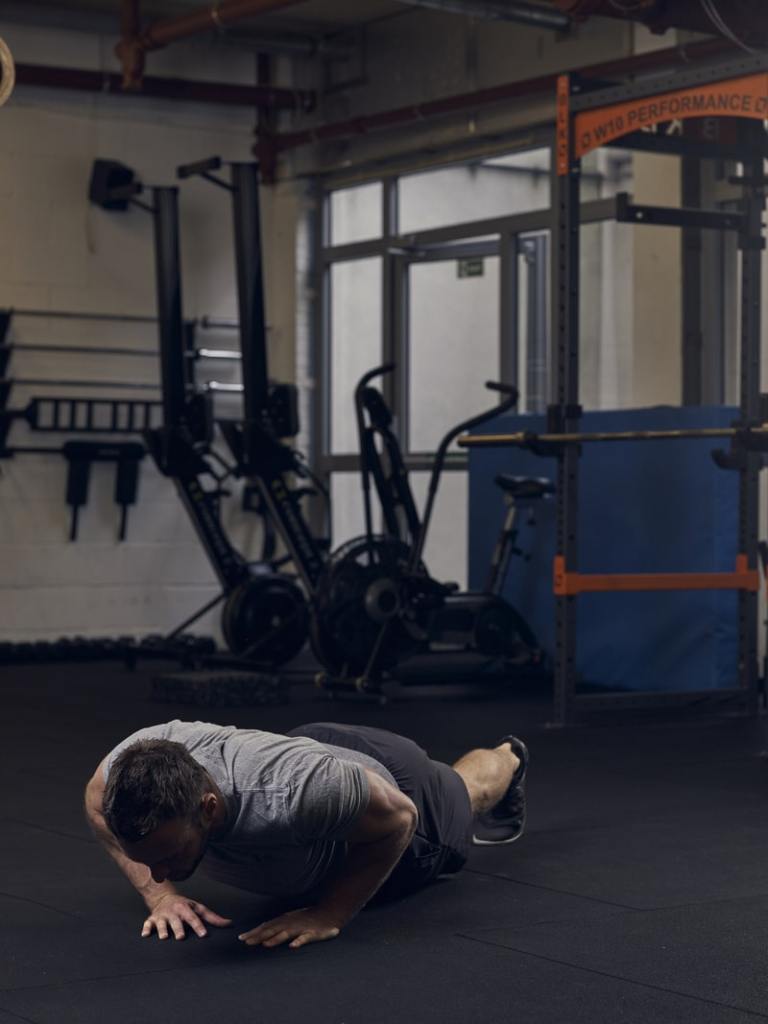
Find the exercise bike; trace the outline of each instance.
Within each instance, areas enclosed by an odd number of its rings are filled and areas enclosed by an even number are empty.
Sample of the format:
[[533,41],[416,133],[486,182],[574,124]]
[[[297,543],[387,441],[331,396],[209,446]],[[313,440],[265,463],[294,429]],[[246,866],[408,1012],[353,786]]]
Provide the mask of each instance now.
[[[408,660],[428,655],[468,652],[480,655],[507,673],[540,670],[544,659],[535,635],[522,616],[500,595],[512,555],[518,554],[516,518],[520,504],[526,504],[532,514],[532,504],[554,493],[554,485],[548,480],[500,475],[495,482],[504,492],[507,509],[492,559],[485,590],[461,593],[457,584],[434,580],[422,559],[440,479],[450,444],[458,436],[515,407],[518,400],[517,388],[492,382],[486,386],[506,396],[500,404],[453,427],[441,441],[434,459],[423,519],[419,518],[397,436],[392,432],[392,415],[379,389],[369,386],[372,379],[394,370],[394,363],[367,372],[355,388],[355,406],[360,446],[365,528],[364,536],[353,539],[334,553],[316,594],[310,632],[313,648],[328,672],[321,677],[319,685],[332,689],[352,685],[358,690],[376,690]],[[383,533],[374,533],[371,500],[371,479],[375,485],[382,511]]]

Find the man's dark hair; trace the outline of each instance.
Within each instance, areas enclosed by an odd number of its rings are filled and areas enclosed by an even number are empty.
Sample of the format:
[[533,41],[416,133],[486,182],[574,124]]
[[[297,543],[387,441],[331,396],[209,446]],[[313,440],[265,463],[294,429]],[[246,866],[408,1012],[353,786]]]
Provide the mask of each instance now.
[[195,819],[199,816],[201,799],[209,784],[206,772],[193,758],[182,744],[163,739],[138,740],[121,752],[111,766],[103,798],[103,813],[107,826],[117,838],[126,842],[137,842],[151,833],[165,822],[176,818]]

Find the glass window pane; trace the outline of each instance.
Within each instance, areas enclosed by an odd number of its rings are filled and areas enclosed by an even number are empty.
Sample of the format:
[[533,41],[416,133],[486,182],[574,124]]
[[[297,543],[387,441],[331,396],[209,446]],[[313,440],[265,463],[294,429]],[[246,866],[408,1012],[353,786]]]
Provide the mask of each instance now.
[[487,380],[498,380],[499,374],[499,257],[471,261],[478,276],[460,277],[462,261],[453,260],[412,265],[410,271],[409,322],[409,391],[408,400],[409,450],[415,452],[434,450],[450,427],[493,405],[497,398],[483,386]]
[[632,193],[634,188],[633,157],[632,151],[609,148],[603,148],[592,151],[583,158],[580,187],[581,201],[587,201],[612,197],[621,192]]
[[381,363],[382,341],[382,265],[380,256],[368,259],[332,264],[331,276],[330,402],[331,414],[331,453],[336,454],[357,453],[359,448],[353,400],[354,389],[360,377],[368,370]]
[[[468,484],[466,472],[449,471],[443,474],[437,494],[423,561],[433,577],[444,582],[457,582],[464,590],[467,584],[468,534]],[[332,550],[337,550],[345,541],[364,535],[364,513],[359,473],[334,472],[331,477],[332,521]],[[423,511],[430,474],[426,472],[410,472],[409,479],[419,512]],[[381,514],[374,494],[373,501],[373,522],[375,531],[381,531]]]
[[547,208],[550,200],[550,152],[548,148],[489,159],[472,165],[448,168],[400,178],[399,185],[400,232],[404,233]]
[[633,232],[638,228],[628,225],[606,222],[583,226],[581,231],[580,334],[579,386],[582,406],[587,410],[614,409],[631,406],[633,397],[632,369],[633,305]]
[[[443,472],[436,497],[424,554],[424,561],[431,575],[442,582],[457,582],[463,590],[467,588],[468,534],[468,484],[467,473],[463,471]],[[430,476],[429,472],[410,472],[409,478],[419,512],[422,516]]]
[[376,182],[357,187],[340,190],[331,193],[331,245],[345,244],[380,237],[382,233],[382,183]]
[[579,389],[581,405],[587,410],[600,408],[599,381],[600,373],[603,271],[605,266],[602,239],[602,224],[582,224],[580,239],[579,367]]
[[548,232],[521,236],[518,240],[517,272],[518,292],[517,298],[518,328],[518,386],[520,394],[519,407],[520,412],[544,412],[549,404],[550,376],[550,293],[549,262],[550,240]]

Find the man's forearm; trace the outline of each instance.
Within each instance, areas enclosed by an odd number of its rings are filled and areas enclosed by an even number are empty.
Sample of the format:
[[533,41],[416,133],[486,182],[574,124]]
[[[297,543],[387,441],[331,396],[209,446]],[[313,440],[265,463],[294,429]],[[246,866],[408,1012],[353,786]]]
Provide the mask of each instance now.
[[316,906],[338,921],[338,926],[342,927],[361,909],[383,884],[396,866],[410,842],[416,827],[416,819],[407,813],[402,819],[400,827],[375,842],[350,845],[342,868],[328,885]]
[[148,909],[152,909],[164,895],[174,894],[178,891],[170,882],[156,883],[152,878],[149,868],[129,859],[122,850],[101,816],[87,810],[86,817],[93,833],[143,899]]

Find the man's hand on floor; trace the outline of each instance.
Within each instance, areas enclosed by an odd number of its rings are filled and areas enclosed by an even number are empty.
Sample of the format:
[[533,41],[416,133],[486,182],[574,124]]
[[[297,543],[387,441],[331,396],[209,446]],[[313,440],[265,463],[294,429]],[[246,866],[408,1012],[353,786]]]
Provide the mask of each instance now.
[[193,899],[175,893],[164,895],[151,909],[150,915],[145,920],[141,934],[142,938],[150,936],[155,930],[160,940],[166,939],[170,931],[178,941],[185,938],[185,924],[199,937],[205,937],[207,933],[204,922],[219,927],[226,927],[232,923],[231,919],[224,918],[210,910],[207,906]]
[[338,923],[330,919],[327,913],[317,908],[301,908],[284,914],[238,936],[248,946],[262,945],[269,948],[290,942],[289,948],[295,949],[309,943],[335,938],[341,932]]

